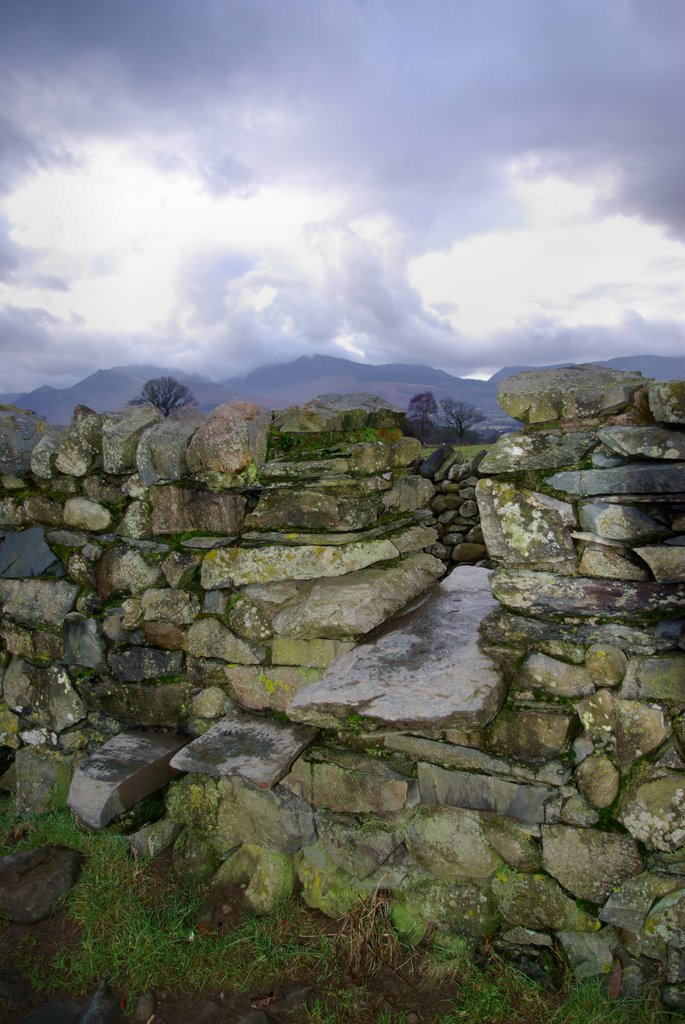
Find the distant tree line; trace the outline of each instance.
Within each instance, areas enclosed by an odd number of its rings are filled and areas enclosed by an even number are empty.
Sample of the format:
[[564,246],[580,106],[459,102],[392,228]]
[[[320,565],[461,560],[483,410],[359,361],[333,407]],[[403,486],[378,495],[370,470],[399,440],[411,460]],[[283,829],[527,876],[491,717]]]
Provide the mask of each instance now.
[[460,442],[465,440],[469,431],[476,425],[486,420],[486,415],[473,404],[447,397],[437,402],[431,390],[413,395],[409,403],[407,413],[407,424],[410,432],[424,442],[430,440],[438,431],[442,433],[447,432]]

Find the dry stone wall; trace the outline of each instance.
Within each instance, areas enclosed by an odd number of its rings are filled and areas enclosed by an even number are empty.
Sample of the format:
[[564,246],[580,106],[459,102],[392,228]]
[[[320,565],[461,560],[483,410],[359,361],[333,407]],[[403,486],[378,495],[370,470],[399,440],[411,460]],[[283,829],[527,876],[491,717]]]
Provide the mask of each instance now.
[[[86,826],[102,827],[123,811],[146,823],[131,836],[141,855],[172,845],[176,871],[219,884],[244,883],[247,903],[261,914],[298,889],[306,903],[336,917],[379,886],[390,891],[394,926],[414,942],[438,930],[492,940],[500,953],[528,971],[552,972],[561,953],[578,977],[610,978],[630,998],[659,981],[668,1006],[685,1002],[685,382],[648,382],[638,374],[576,367],[521,375],[502,384],[499,402],[525,425],[466,466],[444,449],[422,464],[388,410],[311,406],[276,418],[264,462],[267,425],[252,408],[220,412],[205,422],[159,422],[144,408],[107,421],[78,410],[68,435],[35,437],[41,426],[28,421],[13,446],[0,439],[7,466],[1,508],[6,534],[0,553],[4,645],[4,744],[15,747],[18,797],[26,808],[64,797],[73,765],[70,804]],[[170,779],[162,807],[144,801]],[[445,562],[461,563],[441,583]],[[229,447],[220,441],[222,430],[238,437]]]

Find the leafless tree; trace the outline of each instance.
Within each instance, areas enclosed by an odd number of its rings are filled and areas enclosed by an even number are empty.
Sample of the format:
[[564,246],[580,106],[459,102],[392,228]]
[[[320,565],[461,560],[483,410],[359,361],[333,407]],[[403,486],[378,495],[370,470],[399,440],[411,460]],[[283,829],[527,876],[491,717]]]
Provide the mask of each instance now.
[[486,416],[471,403],[458,401],[450,397],[440,400],[441,419],[448,427],[456,432],[459,440],[463,439],[464,434],[472,426],[485,420]]
[[188,387],[171,376],[166,376],[146,381],[141,390],[141,394],[128,403],[132,405],[149,403],[155,407],[164,417],[168,417],[174,410],[195,404],[194,396]]
[[434,426],[434,419],[438,412],[438,405],[432,392],[428,391],[413,396],[410,400],[407,412],[407,417],[410,426],[420,440],[425,440],[431,433]]

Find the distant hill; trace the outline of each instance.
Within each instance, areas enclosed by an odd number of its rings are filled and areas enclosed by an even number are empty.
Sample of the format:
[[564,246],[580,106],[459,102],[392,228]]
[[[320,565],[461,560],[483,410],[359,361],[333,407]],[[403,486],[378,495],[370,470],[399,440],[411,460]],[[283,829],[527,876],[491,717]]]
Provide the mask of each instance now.
[[[268,408],[280,408],[292,404],[300,404],[320,394],[367,391],[379,395],[405,409],[415,393],[430,390],[438,400],[448,397],[471,403],[484,412],[490,424],[514,423],[498,407],[496,395],[497,381],[523,371],[551,367],[515,366],[505,367],[486,381],[456,377],[442,370],[422,364],[393,363],[376,365],[359,363],[343,358],[315,355],[301,357],[289,362],[261,367],[242,377],[231,378],[217,383],[206,377],[153,365],[122,366],[97,371],[71,387],[60,389],[45,385],[30,392],[0,394],[0,404],[11,404],[30,409],[54,424],[69,424],[74,405],[84,404],[100,412],[120,409],[139,393],[147,379],[168,375],[173,376],[191,389],[201,410],[208,411],[220,404],[237,398],[248,399]],[[655,379],[685,379],[685,358],[640,355],[613,358],[597,364],[620,369],[633,369]]]
[[152,365],[115,367],[105,370],[99,370],[69,388],[56,388],[44,385],[30,392],[8,395],[0,395],[0,404],[14,404],[31,410],[53,424],[69,424],[74,407],[80,403],[100,412],[119,410],[139,394],[145,382],[149,379],[164,376],[172,376],[190,388],[201,410],[209,411],[221,403],[240,397],[239,393],[201,376]]

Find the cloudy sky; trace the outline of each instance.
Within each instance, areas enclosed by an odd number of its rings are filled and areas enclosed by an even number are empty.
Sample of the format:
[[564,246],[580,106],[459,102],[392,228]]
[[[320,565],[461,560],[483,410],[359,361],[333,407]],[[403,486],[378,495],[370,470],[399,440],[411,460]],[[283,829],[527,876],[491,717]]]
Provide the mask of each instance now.
[[675,0],[1,0],[0,28],[0,392],[72,383],[98,367],[148,362],[222,378],[317,351],[372,362],[426,362],[460,375],[488,375],[505,364],[588,360],[632,353],[685,353],[685,2]]

